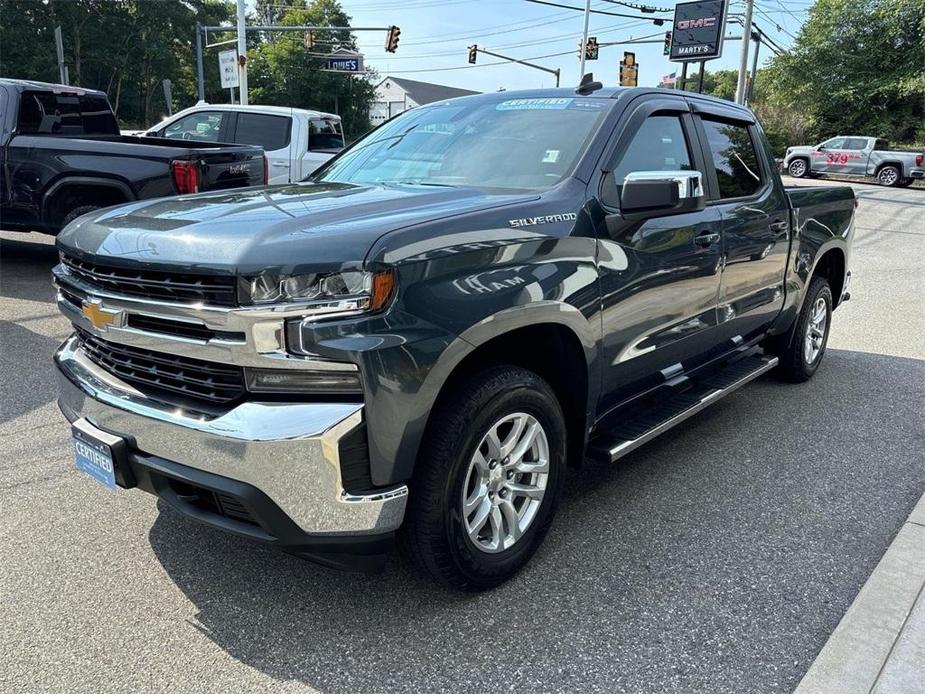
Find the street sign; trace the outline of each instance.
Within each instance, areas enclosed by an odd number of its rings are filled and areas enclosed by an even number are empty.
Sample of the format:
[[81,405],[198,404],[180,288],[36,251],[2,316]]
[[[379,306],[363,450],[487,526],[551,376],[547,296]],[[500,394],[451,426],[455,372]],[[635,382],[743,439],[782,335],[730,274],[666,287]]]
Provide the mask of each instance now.
[[239,79],[237,54],[237,50],[233,49],[219,52],[219,68],[222,88],[233,88],[239,86]]
[[726,0],[701,0],[696,2],[681,3],[676,5],[670,45],[670,60],[677,62],[708,60],[721,57],[726,15]]
[[363,55],[342,49],[334,52],[326,57],[322,70],[330,72],[337,72],[355,74],[365,73]]

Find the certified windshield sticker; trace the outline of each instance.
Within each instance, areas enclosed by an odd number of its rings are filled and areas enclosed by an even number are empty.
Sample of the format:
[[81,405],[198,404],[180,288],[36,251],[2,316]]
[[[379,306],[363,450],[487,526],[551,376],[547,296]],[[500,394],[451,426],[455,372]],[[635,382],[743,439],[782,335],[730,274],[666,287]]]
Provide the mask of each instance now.
[[560,154],[560,150],[555,149],[545,150],[545,154],[542,160],[542,163],[556,163],[559,159]]
[[575,221],[577,218],[577,213],[565,213],[536,217],[515,219],[509,220],[510,225],[515,228],[567,221]]
[[567,106],[568,109],[575,110],[598,111],[604,110],[608,104],[607,100],[597,98],[599,99],[572,99],[572,103]]
[[572,98],[524,98],[508,100],[497,104],[495,109],[500,111],[513,110],[561,110],[567,108],[573,100]]

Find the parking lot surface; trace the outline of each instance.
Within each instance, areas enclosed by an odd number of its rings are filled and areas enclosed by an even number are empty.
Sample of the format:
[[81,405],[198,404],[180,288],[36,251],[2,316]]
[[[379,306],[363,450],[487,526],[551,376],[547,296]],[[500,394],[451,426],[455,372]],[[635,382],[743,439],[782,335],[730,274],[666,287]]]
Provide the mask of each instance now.
[[178,516],[142,492],[110,492],[73,468],[68,426],[57,410],[51,356],[70,328],[54,307],[49,271],[57,260],[51,238],[0,232],[0,691],[434,691],[523,690],[772,692],[793,690],[925,489],[925,191],[854,185],[860,199],[853,263],[852,299],[836,312],[826,359],[812,383],[795,386],[764,377],[613,466],[590,463],[571,477],[551,535],[527,569],[501,588],[482,595],[453,595],[411,575],[397,559],[379,576],[336,573],[221,533]]

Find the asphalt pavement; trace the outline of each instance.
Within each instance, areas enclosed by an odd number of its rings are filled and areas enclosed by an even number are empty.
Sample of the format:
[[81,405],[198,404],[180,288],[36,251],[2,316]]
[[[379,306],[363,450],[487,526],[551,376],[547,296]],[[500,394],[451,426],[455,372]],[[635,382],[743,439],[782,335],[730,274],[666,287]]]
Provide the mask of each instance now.
[[394,559],[380,576],[333,572],[207,528],[159,507],[156,499],[140,492],[110,491],[72,468],[68,427],[57,409],[51,355],[70,329],[54,308],[48,271],[57,260],[50,238],[0,232],[0,691],[181,692],[244,691],[443,691],[782,692],[795,688],[925,489],[925,191],[854,185],[860,198],[851,300],[836,312],[827,356],[813,382],[792,386],[764,377],[612,466],[590,463],[570,477],[560,512],[545,545],[526,570],[508,584],[484,595],[454,595],[418,579]]

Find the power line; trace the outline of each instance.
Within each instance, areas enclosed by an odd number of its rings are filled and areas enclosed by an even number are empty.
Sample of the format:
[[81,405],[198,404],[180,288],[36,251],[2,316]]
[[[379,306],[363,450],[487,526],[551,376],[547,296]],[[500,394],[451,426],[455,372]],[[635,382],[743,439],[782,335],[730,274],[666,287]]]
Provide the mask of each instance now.
[[[638,15],[631,15],[623,13],[618,13],[597,9],[591,9],[589,13],[612,16],[625,17],[644,20],[658,24],[662,24],[665,20],[661,18],[645,17]],[[551,2],[547,0],[525,0],[525,2],[574,10],[575,11],[584,12],[584,8],[567,5]]]

